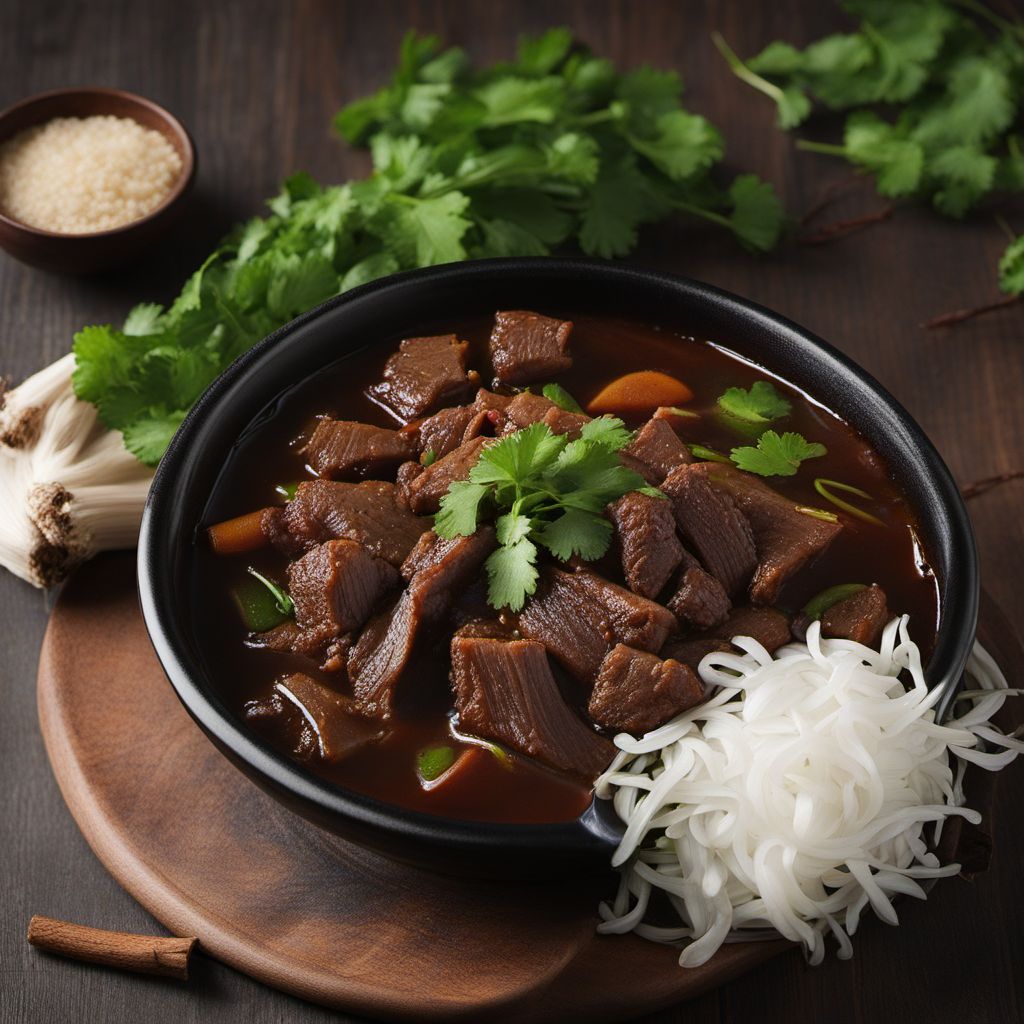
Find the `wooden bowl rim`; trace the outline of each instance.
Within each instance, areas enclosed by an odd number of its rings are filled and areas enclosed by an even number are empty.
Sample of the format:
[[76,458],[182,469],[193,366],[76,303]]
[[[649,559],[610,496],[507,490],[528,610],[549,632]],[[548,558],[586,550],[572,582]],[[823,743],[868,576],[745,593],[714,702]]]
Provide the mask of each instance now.
[[[123,237],[157,218],[181,198],[192,183],[196,167],[195,146],[189,133],[179,119],[158,103],[138,94],[118,88],[96,86],[59,88],[38,93],[22,99],[0,111],[0,146],[8,140],[4,136],[5,123],[14,116],[36,105],[42,106],[56,99],[87,95],[95,96],[105,100],[117,99],[127,101],[128,105],[148,109],[155,117],[162,127],[152,129],[159,131],[175,147],[182,159],[182,168],[169,193],[161,203],[147,214],[118,227],[92,232],[75,233],[57,232],[33,226],[7,216],[0,207],[0,224],[14,232],[51,241],[64,240],[79,241],[84,240]],[[18,129],[14,134],[63,115],[59,113],[49,113],[37,120],[32,120]],[[143,127],[151,127],[131,117]],[[89,116],[105,116],[99,113]]]

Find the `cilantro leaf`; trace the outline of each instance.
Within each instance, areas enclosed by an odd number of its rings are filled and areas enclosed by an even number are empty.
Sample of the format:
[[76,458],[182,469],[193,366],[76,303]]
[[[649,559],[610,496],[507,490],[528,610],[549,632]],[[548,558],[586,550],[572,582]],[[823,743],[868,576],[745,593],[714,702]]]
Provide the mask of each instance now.
[[440,502],[440,508],[434,519],[434,531],[446,540],[459,536],[468,536],[476,532],[480,504],[489,491],[483,484],[462,480],[453,482]]
[[515,432],[484,448],[478,461],[470,473],[470,480],[478,484],[520,484],[535,477],[546,469],[559,455],[569,442],[566,436],[553,434],[545,423],[538,422]]
[[800,434],[791,431],[780,435],[773,430],[768,430],[762,434],[756,447],[747,446],[731,449],[732,460],[738,468],[763,476],[791,476],[795,474],[803,461],[828,454],[825,446],[816,442],[809,442]]
[[595,442],[612,451],[618,451],[630,443],[633,439],[633,433],[628,430],[621,419],[608,415],[604,415],[590,420],[581,428],[581,439],[587,442]]
[[1013,240],[1003,254],[999,262],[999,282],[1002,290],[1012,295],[1019,295],[1024,294],[1024,234]]
[[[324,186],[302,171],[289,177],[268,204],[267,216],[252,218],[224,238],[166,308],[144,303],[130,312],[121,330],[94,325],[75,338],[75,393],[96,405],[105,426],[123,431],[133,451],[154,465],[172,431],[202,390],[239,355],[285,322],[329,298],[388,274],[472,257],[544,255],[569,242],[602,257],[624,256],[635,246],[639,227],[675,211],[707,220],[734,233],[744,245],[760,251],[774,244],[782,225],[781,206],[768,186],[743,175],[726,192],[712,180],[725,144],[714,125],[682,105],[680,77],[673,72],[638,67],[621,74],[610,61],[585,51],[566,28],[554,28],[538,37],[520,39],[517,60],[474,68],[461,48],[444,48],[436,36],[406,33],[390,80],[338,113],[333,123],[345,140],[369,148],[373,173],[361,180]],[[968,109],[992,84],[967,70],[957,92]]]
[[512,544],[498,547],[488,558],[485,563],[488,580],[488,602],[495,609],[509,608],[513,612],[521,610],[527,597],[535,592],[539,574],[536,567],[537,547],[531,540],[523,538]]
[[608,548],[613,530],[611,522],[602,516],[577,509],[569,509],[543,529],[538,536],[537,540],[558,558],[564,561],[576,555],[588,561],[600,558]]
[[791,410],[791,403],[781,395],[768,380],[758,380],[747,390],[737,387],[728,388],[718,399],[718,405],[727,413],[742,420],[755,423],[765,423],[786,416]]
[[495,523],[496,534],[499,544],[506,546],[514,545],[528,537],[532,525],[529,517],[513,513],[506,513],[498,518]]
[[551,383],[543,386],[542,395],[563,410],[582,415],[584,411],[577,401],[560,385],[556,383]]

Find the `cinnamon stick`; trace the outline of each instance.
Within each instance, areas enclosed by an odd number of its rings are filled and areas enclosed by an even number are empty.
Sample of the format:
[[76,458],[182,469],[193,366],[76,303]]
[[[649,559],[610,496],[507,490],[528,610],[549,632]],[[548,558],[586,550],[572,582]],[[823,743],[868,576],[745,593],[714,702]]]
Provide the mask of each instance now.
[[96,929],[35,914],[30,920],[27,938],[30,944],[45,951],[78,960],[131,971],[187,980],[189,956],[197,942],[195,938],[167,938]]

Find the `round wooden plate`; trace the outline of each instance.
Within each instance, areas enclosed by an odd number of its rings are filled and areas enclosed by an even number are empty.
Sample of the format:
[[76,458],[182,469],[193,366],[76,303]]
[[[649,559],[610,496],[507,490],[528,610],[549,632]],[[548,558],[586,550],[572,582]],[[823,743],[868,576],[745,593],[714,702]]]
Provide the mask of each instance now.
[[[729,944],[701,969],[683,970],[677,964],[678,951],[630,937],[596,936],[596,902],[614,891],[612,877],[557,884],[480,882],[443,877],[394,862],[334,837],[290,813],[252,784],[215,749],[179,704],[152,651],[136,601],[133,553],[101,556],[78,571],[59,596],[42,648],[38,693],[41,726],[51,764],[67,804],[91,847],[118,882],[173,934],[197,936],[206,953],[264,983],[329,1007],[389,1020],[483,1019],[529,1022],[579,1015],[590,1021],[612,1021],[648,1013],[715,987],[790,947],[782,941]],[[1013,660],[1022,664],[1021,650],[1014,640]]]

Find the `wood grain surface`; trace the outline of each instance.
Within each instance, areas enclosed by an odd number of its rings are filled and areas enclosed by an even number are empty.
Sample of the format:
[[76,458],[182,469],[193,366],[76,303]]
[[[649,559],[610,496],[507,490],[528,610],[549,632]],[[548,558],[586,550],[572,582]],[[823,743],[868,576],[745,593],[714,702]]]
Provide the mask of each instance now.
[[[849,172],[826,157],[798,152],[774,127],[774,110],[726,71],[707,37],[717,27],[742,54],[780,37],[803,43],[846,24],[833,6],[820,0],[620,2],[469,3],[416,0],[169,2],[9,0],[0,5],[0,106],[37,91],[75,83],[121,86],[162,102],[184,121],[198,144],[199,174],[187,219],[161,249],[122,272],[89,279],[67,279],[31,270],[0,255],[0,371],[18,379],[65,353],[77,326],[119,320],[136,300],[167,300],[231,222],[254,213],[288,173],[303,167],[325,182],[363,174],[368,162],[330,136],[329,118],[341,103],[378,86],[390,71],[399,39],[409,25],[442,33],[484,61],[509,56],[516,33],[569,23],[581,39],[626,67],[644,61],[683,72],[692,108],[711,117],[727,135],[729,165],[772,179],[797,215]],[[768,260],[751,257],[717,234],[684,222],[645,231],[637,262],[702,278],[772,307],[827,338],[876,375],[918,418],[962,483],[1024,465],[1024,312],[1016,306],[945,333],[923,332],[917,325],[938,312],[997,298],[993,268],[1005,241],[988,211],[955,224],[903,205],[885,222],[828,246],[789,245]],[[50,598],[6,576],[0,582],[2,635],[0,741],[0,1022],[105,1020],[294,1022],[353,1020],[282,995],[198,956],[187,986],[42,957],[24,942],[25,928],[33,912],[121,931],[151,932],[154,922],[112,881],[77,831],[48,768],[36,720],[33,680]],[[731,985],[648,1019],[649,1024],[785,1020],[789,1024],[874,1021],[1011,1022],[1024,1019],[1024,878],[1024,815],[1019,797],[995,824],[996,850],[991,870],[973,883],[951,882],[927,904],[905,907],[900,929],[871,928],[858,939],[855,960],[810,969],[790,955],[765,965]],[[1024,614],[1024,484],[1016,482],[971,502],[986,588],[1013,619]],[[880,207],[869,188],[853,188],[831,210],[837,218]],[[824,116],[807,126],[815,137],[834,138],[838,123]],[[1018,229],[1024,228],[1024,207],[1005,211]],[[1007,772],[1010,787],[1024,779],[1019,763]]]

